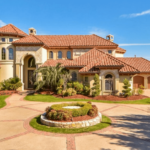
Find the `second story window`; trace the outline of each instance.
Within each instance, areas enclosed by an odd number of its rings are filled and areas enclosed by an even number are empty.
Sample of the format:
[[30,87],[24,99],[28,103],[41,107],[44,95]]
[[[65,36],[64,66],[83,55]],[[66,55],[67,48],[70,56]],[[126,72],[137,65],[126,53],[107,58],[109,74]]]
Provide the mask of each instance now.
[[110,54],[112,54],[112,50],[108,50],[108,54],[112,55]]
[[85,77],[85,82],[88,82],[88,77]]
[[67,51],[67,59],[71,59],[71,51]]
[[5,42],[5,38],[0,39],[3,41],[1,42]]
[[13,60],[13,49],[11,48],[9,48],[9,60]]
[[49,53],[49,59],[53,59],[53,52],[51,50]]
[[5,48],[2,48],[2,60],[5,60],[6,58],[6,52]]
[[9,38],[9,42],[13,42],[13,38]]
[[58,51],[58,59],[62,59],[62,52],[60,51]]

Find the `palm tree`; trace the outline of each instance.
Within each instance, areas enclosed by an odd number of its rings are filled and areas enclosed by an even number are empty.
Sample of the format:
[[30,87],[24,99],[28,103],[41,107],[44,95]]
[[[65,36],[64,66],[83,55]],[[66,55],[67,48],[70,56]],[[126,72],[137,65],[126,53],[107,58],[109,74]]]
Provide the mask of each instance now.
[[34,85],[36,86],[36,90],[39,90],[45,86],[52,90],[56,90],[57,84],[60,78],[62,78],[64,74],[69,74],[69,73],[65,68],[61,67],[61,65],[59,62],[56,66],[52,67],[51,66],[47,67],[41,67],[35,70],[34,75],[38,74],[37,76],[37,80]]

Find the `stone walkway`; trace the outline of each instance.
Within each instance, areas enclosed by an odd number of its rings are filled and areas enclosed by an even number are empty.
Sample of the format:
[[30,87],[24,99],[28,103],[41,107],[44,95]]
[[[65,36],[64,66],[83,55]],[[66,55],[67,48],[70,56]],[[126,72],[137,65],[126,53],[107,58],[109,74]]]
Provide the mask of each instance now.
[[23,96],[17,94],[13,94],[13,95],[6,99],[7,106],[1,109],[0,110],[0,150],[127,150],[125,149],[134,150],[146,150],[150,149],[150,105],[135,105],[115,104],[93,103],[97,105],[100,112],[112,118],[113,122],[111,126],[102,130],[89,133],[77,134],[57,134],[38,131],[34,129],[29,126],[29,121],[35,116],[44,112],[45,108],[55,103],[33,102],[23,100]]

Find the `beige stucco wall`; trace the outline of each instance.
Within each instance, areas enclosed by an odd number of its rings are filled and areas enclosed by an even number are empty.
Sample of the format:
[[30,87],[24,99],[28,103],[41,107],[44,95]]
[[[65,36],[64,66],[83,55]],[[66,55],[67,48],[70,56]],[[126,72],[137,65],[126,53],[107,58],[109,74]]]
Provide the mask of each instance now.
[[48,49],[47,52],[47,59],[49,59],[49,52],[52,51],[53,53],[53,60],[57,60],[58,58],[58,51],[61,51],[62,53],[62,58],[63,60],[67,59],[67,51],[70,51],[71,53],[71,59],[73,59],[73,50],[71,49]]
[[[4,80],[5,79],[7,79],[15,76],[16,74],[16,68],[15,63],[16,57],[15,59],[16,55],[16,50],[15,45],[14,47],[10,41],[9,43],[9,38],[13,38],[13,41],[20,39],[18,37],[8,36],[0,36],[0,77],[0,82]],[[13,49],[13,53],[14,57],[13,60],[9,60],[9,48],[12,48]],[[4,60],[2,60],[2,48],[5,48],[6,52],[6,59]],[[3,38],[5,38],[5,42],[1,42],[3,41],[1,39]]]
[[14,69],[15,71],[14,66],[14,62],[12,61],[10,62],[0,62],[1,63],[0,66],[0,82],[9,78],[15,77],[14,76],[15,74]]
[[124,54],[119,53],[115,53],[115,57],[124,57]]

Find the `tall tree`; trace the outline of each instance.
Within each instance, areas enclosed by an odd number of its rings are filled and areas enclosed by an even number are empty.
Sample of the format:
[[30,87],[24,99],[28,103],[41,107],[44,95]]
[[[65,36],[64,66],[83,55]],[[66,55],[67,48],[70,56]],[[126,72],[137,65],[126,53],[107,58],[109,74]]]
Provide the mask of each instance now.
[[38,74],[37,76],[37,80],[34,85],[37,87],[34,89],[39,90],[45,86],[46,87],[47,87],[52,90],[56,90],[58,81],[60,80],[58,79],[61,79],[63,75],[67,72],[65,68],[61,67],[61,65],[59,62],[56,66],[52,67],[51,66],[49,67],[41,67],[35,70],[34,75]]

